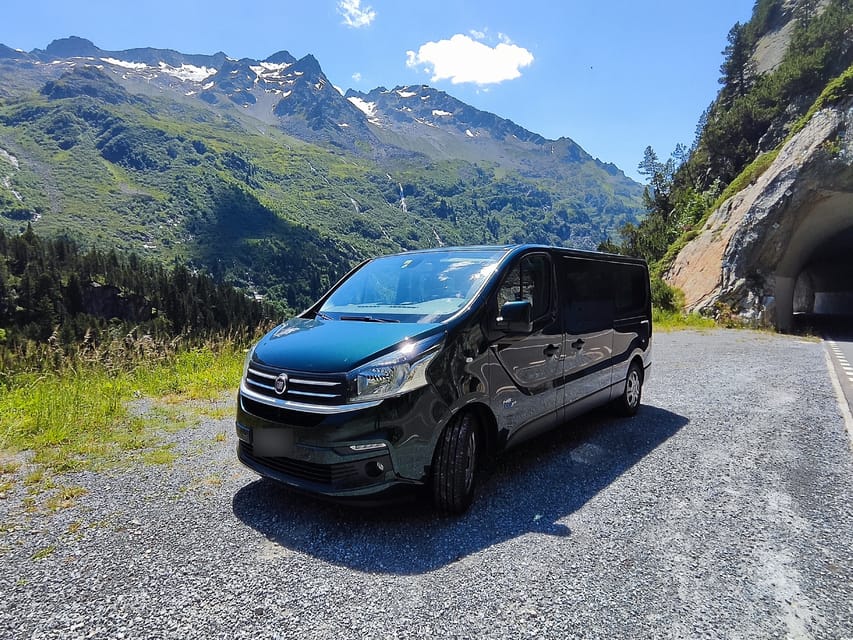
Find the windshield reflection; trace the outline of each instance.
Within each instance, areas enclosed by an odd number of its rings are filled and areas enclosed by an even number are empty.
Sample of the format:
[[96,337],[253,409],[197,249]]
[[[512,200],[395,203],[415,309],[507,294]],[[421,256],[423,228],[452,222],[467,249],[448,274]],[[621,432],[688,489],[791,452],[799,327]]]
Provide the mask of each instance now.
[[380,257],[366,264],[341,285],[320,308],[319,313],[336,320],[385,321],[428,323],[440,322],[458,313],[476,296],[493,274],[506,250],[465,250],[461,251],[434,251]]

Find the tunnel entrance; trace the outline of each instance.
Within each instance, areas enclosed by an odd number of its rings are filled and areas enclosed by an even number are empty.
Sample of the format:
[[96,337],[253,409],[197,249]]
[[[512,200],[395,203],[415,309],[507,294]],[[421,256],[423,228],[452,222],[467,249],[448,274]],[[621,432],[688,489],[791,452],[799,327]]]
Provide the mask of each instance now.
[[775,273],[776,287],[776,327],[781,330],[808,330],[817,332],[853,328],[853,194],[836,192],[822,198],[809,209],[798,216],[801,221],[792,235]]
[[853,329],[853,226],[843,230],[815,250],[798,275],[794,286],[792,329],[797,330],[805,330],[819,332]]

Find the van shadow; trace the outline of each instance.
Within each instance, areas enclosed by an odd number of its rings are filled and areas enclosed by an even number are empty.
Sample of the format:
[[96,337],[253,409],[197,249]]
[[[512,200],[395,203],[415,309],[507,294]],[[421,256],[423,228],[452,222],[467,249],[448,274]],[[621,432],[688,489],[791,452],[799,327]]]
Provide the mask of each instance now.
[[574,512],[688,423],[687,418],[657,407],[644,405],[633,419],[615,419],[605,410],[598,410],[505,454],[482,485],[469,512],[459,517],[444,517],[436,514],[426,500],[369,508],[327,503],[296,494],[271,481],[259,480],[240,489],[233,498],[233,511],[237,517],[276,544],[342,566],[369,573],[417,574],[431,571],[506,540],[532,532],[569,537],[572,531],[559,521]]

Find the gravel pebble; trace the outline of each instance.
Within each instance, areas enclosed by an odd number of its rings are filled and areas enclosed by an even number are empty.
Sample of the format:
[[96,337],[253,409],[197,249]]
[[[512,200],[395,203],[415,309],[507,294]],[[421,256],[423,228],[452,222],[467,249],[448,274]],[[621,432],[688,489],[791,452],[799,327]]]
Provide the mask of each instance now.
[[376,509],[341,506],[295,496],[237,464],[232,419],[212,420],[168,436],[181,456],[171,467],[143,466],[106,472],[67,474],[61,483],[88,489],[69,510],[26,512],[22,481],[0,501],[0,638],[544,638],[652,637],[657,638],[835,638],[853,635],[853,457],[827,370],[823,344],[758,332],[712,331],[663,333],[655,336],[654,363],[639,415],[625,421],[600,410],[506,455],[482,485],[472,510],[461,518],[438,517],[422,502]]

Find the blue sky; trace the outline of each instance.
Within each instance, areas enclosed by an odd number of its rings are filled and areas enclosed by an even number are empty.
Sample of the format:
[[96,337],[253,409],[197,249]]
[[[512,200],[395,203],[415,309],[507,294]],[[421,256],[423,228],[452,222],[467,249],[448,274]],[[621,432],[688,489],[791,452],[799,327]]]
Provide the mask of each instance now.
[[595,157],[614,163],[638,181],[637,166],[647,145],[652,145],[661,157],[667,156],[678,143],[691,144],[699,116],[716,95],[722,52],[730,26],[750,18],[753,0],[611,0],[429,0],[297,0],[225,2],[93,0],[72,3],[65,0],[30,0],[6,3],[0,25],[0,43],[27,51],[45,47],[54,39],[74,35],[87,38],[103,49],[116,50],[147,46],[208,54],[222,51],[232,57],[263,59],[283,48],[298,58],[313,53],[335,86],[366,91],[381,85],[430,84],[476,107],[497,114],[548,138],[571,137]]

